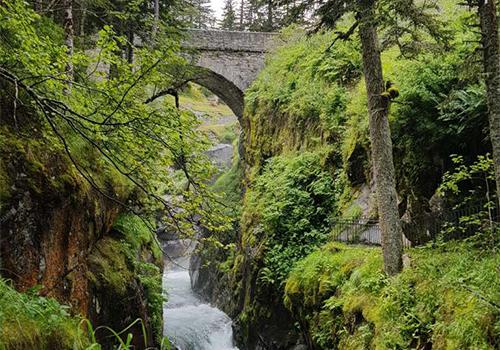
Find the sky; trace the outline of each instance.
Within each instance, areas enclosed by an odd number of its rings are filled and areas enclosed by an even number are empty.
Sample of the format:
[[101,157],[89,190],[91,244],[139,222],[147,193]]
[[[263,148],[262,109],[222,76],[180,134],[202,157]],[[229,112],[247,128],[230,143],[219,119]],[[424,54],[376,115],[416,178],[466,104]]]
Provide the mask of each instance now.
[[223,8],[224,4],[224,0],[211,0],[211,6],[217,19],[220,19],[222,16]]

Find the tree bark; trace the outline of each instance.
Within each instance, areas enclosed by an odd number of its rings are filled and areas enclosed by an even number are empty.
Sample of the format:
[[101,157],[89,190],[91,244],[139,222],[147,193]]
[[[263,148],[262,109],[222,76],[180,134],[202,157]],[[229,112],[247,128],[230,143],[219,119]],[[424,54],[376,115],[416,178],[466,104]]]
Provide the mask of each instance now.
[[85,0],[80,2],[80,15],[79,24],[78,28],[79,28],[78,34],[80,37],[84,37],[85,33],[85,28],[87,12],[87,4]]
[[478,11],[480,19],[480,24],[482,36],[483,58],[484,69],[487,92],[487,98],[489,121],[490,138],[493,150],[493,157],[497,190],[498,205],[500,209],[500,64],[498,28],[498,22],[496,8],[496,2],[493,0],[478,0]]
[[382,246],[385,272],[389,275],[394,275],[402,270],[402,229],[398,210],[391,137],[388,119],[390,99],[382,95],[385,90],[379,45],[375,20],[375,0],[360,0],[360,10],[358,14],[361,23],[359,31],[362,47],[362,53],[366,86],[368,98],[369,122],[371,145],[373,168],[376,187],[376,193],[382,238]]
[[244,26],[244,8],[245,0],[241,0],[240,12],[239,25],[239,30],[243,31],[245,29]]
[[126,53],[125,52],[128,64],[133,64],[134,60],[134,37],[135,37],[133,29],[129,29],[127,32],[127,36]]
[[268,31],[272,31],[273,29],[273,5],[272,0],[268,0],[267,5],[267,29]]
[[68,60],[66,67],[67,90],[66,88],[64,93],[68,93],[71,89],[74,75],[74,68],[72,58],[74,50],[74,37],[73,14],[73,0],[64,0],[63,4],[64,12],[64,25],[65,44],[67,48]]
[[43,5],[42,0],[35,0],[34,8],[37,13],[40,14],[42,13],[43,9]]
[[159,0],[154,0],[154,19],[152,31],[152,36],[154,40],[159,30],[160,16],[160,11]]

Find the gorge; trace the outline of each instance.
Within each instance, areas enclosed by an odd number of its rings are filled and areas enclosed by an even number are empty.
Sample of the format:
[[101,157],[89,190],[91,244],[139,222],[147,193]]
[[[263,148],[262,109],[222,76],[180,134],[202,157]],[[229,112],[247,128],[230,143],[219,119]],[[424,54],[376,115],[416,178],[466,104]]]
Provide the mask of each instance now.
[[[185,29],[184,20],[193,27],[201,14],[185,4],[147,1],[61,2],[0,1],[0,350],[121,350],[144,349],[207,350],[496,349],[500,346],[500,234],[494,139],[481,47],[481,35],[472,29],[484,14],[484,1],[459,7],[454,0],[427,2],[396,0],[315,2],[300,18],[287,22],[302,6],[289,11],[281,2],[257,11],[251,27]],[[376,99],[385,110],[394,172],[395,209],[403,248],[393,250],[402,265],[390,271],[383,251],[392,232],[383,218],[376,186],[386,179],[375,171],[373,111],[368,101]],[[381,62],[383,89],[374,95],[367,80],[367,48],[360,30],[375,32],[373,44]],[[282,15],[283,25],[266,27],[266,21]]]

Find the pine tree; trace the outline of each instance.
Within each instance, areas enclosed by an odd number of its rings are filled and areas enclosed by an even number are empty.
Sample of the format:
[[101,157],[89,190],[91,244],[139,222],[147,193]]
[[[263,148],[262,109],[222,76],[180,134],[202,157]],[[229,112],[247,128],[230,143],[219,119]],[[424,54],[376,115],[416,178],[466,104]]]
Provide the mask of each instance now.
[[233,4],[233,0],[226,0],[223,12],[223,17],[220,24],[220,27],[224,29],[233,30],[236,28],[236,15]]
[[210,0],[191,0],[190,4],[192,12],[188,25],[194,28],[202,29],[203,28],[211,27],[214,20],[213,11],[210,4]]
[[248,5],[246,0],[240,0],[239,8],[238,23],[238,30],[243,31],[246,29],[246,14]]
[[391,136],[388,119],[390,100],[382,95],[385,90],[375,16],[375,0],[361,0],[359,12],[360,27],[359,31],[362,49],[364,72],[368,99],[369,123],[372,157],[374,175],[376,186],[376,194],[381,228],[385,272],[389,275],[397,274],[402,268],[402,230],[398,208],[394,165],[393,160]]
[[74,74],[74,67],[72,62],[74,49],[74,38],[73,15],[73,0],[63,0],[64,20],[64,25],[65,43],[67,48],[68,58],[68,62],[66,66],[66,73],[68,84],[68,89],[64,92],[68,93],[71,88],[73,78]]
[[[402,270],[402,230],[398,207],[391,135],[388,118],[391,101],[391,97],[386,91],[382,69],[380,45],[377,30],[382,21],[386,21],[385,26],[395,26],[406,22],[411,30],[424,29],[431,34],[438,33],[439,23],[433,21],[433,17],[426,14],[427,4],[420,8],[415,4],[414,0],[330,0],[323,4],[318,10],[322,25],[329,28],[335,27],[341,18],[348,13],[354,13],[355,21],[347,32],[340,34],[336,39],[346,39],[359,28],[359,33],[362,49],[363,64],[368,101],[369,123],[373,170],[376,189],[376,195],[380,225],[382,236],[382,246],[385,272],[389,275],[394,275]],[[377,14],[378,9],[382,9],[386,14],[385,18]]]
[[500,206],[500,60],[500,52],[498,32],[498,22],[496,5],[496,1],[486,0],[478,0],[477,3],[482,38],[483,58],[483,62],[487,92],[487,98],[489,121],[490,138],[493,149],[493,158],[497,188],[497,195]]

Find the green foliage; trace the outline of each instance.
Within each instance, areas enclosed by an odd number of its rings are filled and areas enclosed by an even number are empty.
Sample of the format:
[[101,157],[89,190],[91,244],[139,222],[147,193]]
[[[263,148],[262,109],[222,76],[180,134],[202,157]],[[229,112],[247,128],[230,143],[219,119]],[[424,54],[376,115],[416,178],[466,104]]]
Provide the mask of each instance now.
[[[335,215],[354,216],[366,215],[366,209],[376,216],[376,208],[364,190],[373,184],[370,149],[365,81],[361,78],[361,61],[358,38],[353,34],[350,41],[337,40],[330,50],[326,50],[338,33],[320,32],[307,36],[295,27],[282,31],[278,42],[282,44],[270,56],[263,71],[247,92],[243,126],[248,125],[245,146],[245,159],[249,166],[245,175],[250,187],[243,202],[242,234],[231,269],[224,265],[232,274],[234,290],[244,298],[244,309],[239,320],[250,329],[260,326],[258,317],[269,313],[281,280],[287,276],[289,267],[300,251],[291,237],[300,236],[304,241],[300,248],[307,247],[307,235],[297,232],[310,224],[309,219],[314,216],[303,203],[300,191],[287,190],[301,186],[285,180],[286,167],[269,170],[275,159],[294,159],[298,153],[315,152],[327,147],[331,150],[322,160],[319,169],[329,173],[335,184],[333,197]],[[471,31],[464,8],[459,8],[451,1],[440,1],[439,21],[433,23],[434,3],[416,2],[416,6],[428,7],[421,12],[407,1],[381,1],[378,10],[388,18],[380,18],[384,49],[382,56],[384,76],[396,85],[400,95],[391,100],[390,119],[401,209],[421,208],[426,215],[430,199],[435,193],[445,172],[453,167],[449,156],[457,152],[467,161],[488,152],[484,89],[481,83],[474,45],[469,42],[477,38]],[[321,311],[327,295],[316,308],[318,312],[311,316],[306,306],[302,311],[308,315],[299,321],[310,322],[318,344],[327,349],[368,348],[378,334],[372,322],[363,322],[357,327],[350,326],[360,317],[357,312],[345,314],[334,298]],[[371,260],[376,269],[359,278],[372,282],[383,287],[387,283],[378,270],[380,266]],[[342,266],[336,278],[349,280],[352,266]],[[404,339],[392,348],[409,348],[418,346],[408,341]],[[319,263],[311,268],[311,284],[318,280]],[[412,33],[411,23],[425,26],[426,32]],[[435,47],[445,39],[452,43],[445,51]],[[339,1],[340,6],[349,11],[356,3]],[[339,22],[339,29],[347,29],[344,20],[352,23],[353,17],[346,17]],[[308,295],[301,294],[295,303],[301,308]],[[442,21],[446,21],[453,32],[442,30]],[[302,215],[287,209],[290,202]],[[426,329],[419,329],[417,333],[423,340]],[[302,275],[308,266],[302,265],[297,268]],[[413,197],[420,206],[410,208]],[[338,293],[334,283],[327,282],[333,286],[333,294]],[[415,325],[407,325],[411,334]],[[359,205],[352,204],[359,195]],[[411,8],[410,13],[404,13],[404,8]],[[257,280],[255,288],[248,286]],[[399,34],[401,41],[393,41]],[[333,6],[332,15],[337,15]]]
[[[393,134],[399,186],[402,189],[410,189],[428,197],[433,194],[444,170],[450,168],[449,155],[456,153],[470,155],[487,149],[483,141],[487,119],[484,98],[484,89],[473,80],[459,80],[465,56],[457,51],[441,55],[423,56],[417,61],[400,62],[399,67],[406,73],[397,77],[396,81],[401,89],[401,96],[393,109],[393,120],[391,124]],[[441,165],[437,160],[441,159]]]
[[445,173],[441,184],[438,189],[438,193],[447,200],[448,205],[461,214],[451,222],[447,222],[441,234],[444,238],[448,238],[458,235],[458,237],[470,236],[470,233],[483,232],[489,233],[489,237],[484,236],[477,240],[479,244],[487,246],[498,242],[499,237],[494,227],[499,225],[494,221],[496,210],[497,196],[495,189],[495,177],[493,161],[489,154],[484,155],[480,155],[474,163],[466,165],[463,156],[452,155],[452,161],[456,168]]
[[231,216],[235,218],[239,216],[241,203],[241,199],[243,191],[242,185],[243,177],[243,166],[238,156],[233,163],[230,169],[219,176],[212,187],[213,191],[220,194],[228,210],[231,212]]
[[339,125],[345,117],[345,86],[360,76],[361,70],[361,57],[356,43],[341,43],[336,49],[325,52],[333,37],[332,33],[328,33],[309,36],[296,28],[290,28],[282,34],[282,39],[285,43],[277,49],[257,79],[246,93],[246,101],[250,113],[255,113],[261,110],[273,110],[277,108],[291,117],[298,119],[319,118],[326,128],[333,128]]
[[[488,153],[485,155],[479,156],[475,162],[469,165],[465,165],[463,156],[456,155],[452,157],[452,161],[456,167],[451,171],[444,174],[443,181],[439,188],[440,195],[448,195],[452,194],[457,195],[462,191],[464,182],[475,181],[479,181],[479,183],[483,183],[483,186],[477,185],[473,186],[475,191],[488,190],[493,184],[492,183],[495,179],[493,161]],[[469,191],[472,200],[476,199],[477,201],[478,194]],[[487,194],[491,199],[492,193],[488,192]],[[461,204],[467,204],[462,202]]]
[[[17,292],[7,280],[0,279],[0,350],[23,350],[27,349],[48,350],[102,350],[101,345],[97,343],[95,336],[96,331],[90,322],[77,316],[70,315],[68,306],[62,305],[52,298],[41,296],[39,292],[40,288],[33,288],[24,293]],[[113,349],[120,350],[128,350],[133,348],[130,346],[131,334],[124,341],[119,337],[118,332],[106,327],[101,327],[101,334],[104,328],[115,340],[117,344]],[[168,339],[161,339],[161,350],[171,349]],[[143,323],[140,319],[130,324],[123,332],[137,323]]]
[[285,288],[285,303],[304,327],[305,332],[319,349],[406,349],[430,346],[434,349],[494,349],[499,345],[500,333],[500,321],[498,308],[500,279],[494,268],[500,263],[498,255],[490,251],[479,251],[466,244],[453,244],[449,243],[439,248],[426,248],[412,249],[408,253],[412,265],[395,278],[387,279],[382,270],[382,259],[378,249],[349,247],[337,244],[330,244],[299,262],[291,273]]
[[129,244],[131,251],[138,253],[142,249],[146,249],[151,252],[154,260],[159,265],[161,265],[163,255],[160,247],[155,235],[155,232],[151,230],[152,225],[151,223],[136,215],[127,213],[119,216],[113,225],[113,229],[119,231],[123,237],[123,240]]
[[223,11],[223,16],[221,21],[220,22],[220,27],[224,29],[230,30],[234,30],[236,27],[236,22],[237,20],[233,0],[225,0]]
[[39,296],[36,288],[24,293],[18,293],[5,279],[0,279],[0,349],[4,350],[11,349],[38,349],[42,350],[65,349],[86,349],[90,345],[90,341],[80,324],[80,319],[76,317],[71,317],[67,306],[61,306],[55,299]]
[[[218,205],[200,205],[209,201],[212,195],[203,184],[210,178],[215,170],[203,152],[211,143],[198,129],[199,121],[191,112],[176,109],[168,100],[147,103],[149,92],[173,86],[176,76],[171,70],[185,65],[185,60],[178,55],[178,42],[165,36],[156,49],[150,47],[136,48],[133,68],[118,52],[125,39],[116,35],[112,27],[104,26],[99,32],[95,52],[76,51],[70,58],[64,44],[44,34],[44,30],[38,30],[50,19],[40,17],[22,1],[10,0],[0,8],[0,31],[5,39],[0,42],[0,65],[2,69],[2,83],[9,84],[9,91],[17,86],[22,105],[30,106],[30,118],[20,112],[3,116],[9,129],[8,133],[25,135],[29,138],[44,138],[52,151],[66,154],[76,173],[96,190],[115,200],[123,203],[132,188],[136,191],[127,203],[139,206],[148,215],[159,207],[170,206],[160,197],[166,192],[175,192],[177,179],[164,169],[179,168],[191,186],[183,192],[183,200],[173,204],[184,209],[169,216],[168,221],[176,220],[187,234],[194,231],[187,218],[197,212],[208,226],[225,225],[224,219],[217,210],[205,210],[209,207],[215,209]],[[64,71],[69,59],[76,65],[87,68],[77,73],[69,94]],[[97,65],[113,67],[112,71],[99,70]],[[104,179],[111,179],[119,186],[112,186]],[[115,191],[117,187],[127,190]]]
[[160,343],[162,339],[163,329],[163,306],[165,301],[165,296],[163,295],[162,280],[161,278],[162,274],[160,269],[157,265],[147,262],[137,262],[135,265],[138,279],[140,284],[144,289],[146,299],[148,308],[148,320],[152,326],[155,338]]
[[246,210],[243,216],[255,216],[261,226],[256,229],[262,231],[258,239],[265,241],[266,247],[264,262],[266,269],[261,274],[261,280],[280,286],[285,280],[288,273],[295,262],[309,253],[326,240],[328,229],[328,217],[336,212],[336,206],[335,202],[338,195],[334,180],[330,174],[322,170],[320,158],[318,154],[306,152],[296,156],[271,158],[260,176],[257,177],[247,195],[245,204]]

